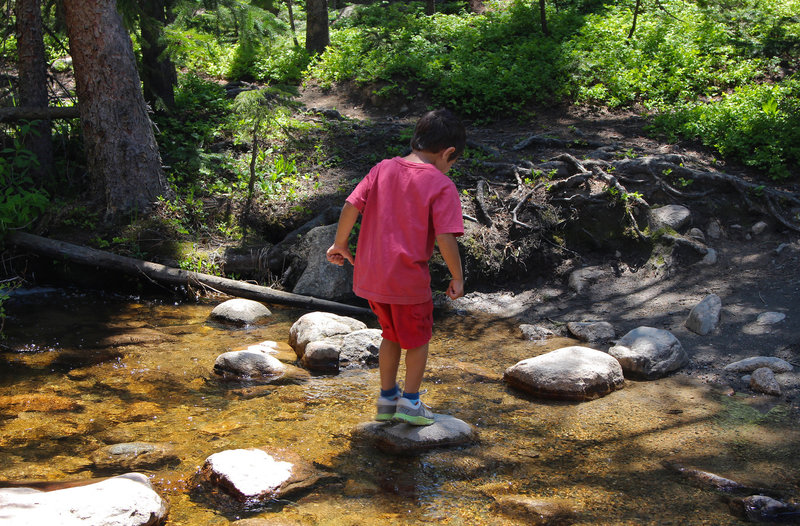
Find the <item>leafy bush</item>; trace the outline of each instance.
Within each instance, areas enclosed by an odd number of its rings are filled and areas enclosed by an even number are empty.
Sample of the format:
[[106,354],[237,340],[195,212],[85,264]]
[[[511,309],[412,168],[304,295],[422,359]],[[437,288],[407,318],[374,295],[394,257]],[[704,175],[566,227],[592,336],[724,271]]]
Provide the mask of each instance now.
[[24,147],[22,138],[28,133],[35,133],[28,122],[18,127],[18,134],[13,139],[13,146],[2,149],[0,157],[0,238],[9,228],[18,228],[27,226],[43,213],[48,207],[50,203],[50,197],[44,189],[37,187],[30,175],[30,170],[39,165],[34,153]]
[[182,29],[173,25],[164,29],[164,35],[167,45],[167,51],[177,67],[182,67],[192,72],[202,72],[217,77],[223,77],[229,70],[237,46],[225,45],[213,36],[194,29]]
[[732,156],[741,160],[746,164],[766,171],[771,178],[778,180],[789,178],[793,172],[800,173],[800,79],[797,75],[784,82],[777,84],[756,84],[742,87],[716,101],[705,103],[688,103],[676,110],[664,113],[656,118],[655,123],[658,130],[672,135],[698,139],[707,145],[715,148],[723,155]]

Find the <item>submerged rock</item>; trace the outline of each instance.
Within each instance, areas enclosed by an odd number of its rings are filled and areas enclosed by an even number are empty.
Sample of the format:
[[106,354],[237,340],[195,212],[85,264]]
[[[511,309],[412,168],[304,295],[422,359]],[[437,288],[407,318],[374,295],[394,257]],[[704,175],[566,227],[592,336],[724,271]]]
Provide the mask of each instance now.
[[688,357],[680,343],[672,333],[666,330],[649,327],[639,327],[629,332],[618,341],[616,345],[609,349],[609,354],[618,360],[626,376],[642,379],[654,379],[662,377],[683,367],[688,363]]
[[477,433],[473,427],[465,422],[450,415],[434,414],[434,423],[428,426],[415,426],[404,423],[367,422],[360,425],[353,431],[353,438],[357,440],[367,439],[375,442],[378,448],[391,453],[416,453],[438,448],[467,445],[475,441],[477,437]]
[[168,504],[153,489],[147,477],[137,473],[130,473],[82,486],[44,492],[30,488],[12,488],[0,489],[0,518],[3,524],[8,526],[39,525],[76,526],[97,525],[130,526],[154,526],[164,523],[168,514]]
[[211,493],[221,493],[230,498],[228,504],[235,502],[247,509],[257,507],[273,500],[282,498],[313,485],[321,478],[321,474],[308,463],[296,455],[289,452],[269,452],[265,449],[256,448],[223,451],[209,456],[196,475],[197,480],[201,487]]
[[523,495],[504,495],[496,497],[495,507],[500,513],[523,520],[525,524],[537,526],[556,526],[572,524],[576,514],[564,500],[535,498]]
[[159,443],[131,442],[110,445],[99,449],[92,454],[91,458],[96,470],[105,471],[126,471],[158,468],[167,465],[179,463],[180,460],[173,446],[169,444]]
[[623,386],[624,380],[622,368],[617,360],[605,353],[585,347],[571,346],[521,361],[505,370],[504,379],[511,386],[538,397],[571,400],[590,400],[604,396]]
[[765,495],[752,495],[741,499],[741,505],[743,514],[748,521],[753,522],[787,523],[800,524],[800,507],[792,504],[788,504]]
[[82,404],[72,399],[62,396],[46,394],[31,393],[29,394],[23,394],[4,396],[0,396],[0,415],[15,415],[19,413],[28,411],[33,412],[48,412],[77,411],[83,408]]
[[259,302],[242,298],[235,298],[226,301],[216,306],[212,311],[210,315],[211,319],[219,322],[236,325],[255,325],[264,322],[271,314],[268,308]]
[[719,323],[722,303],[720,297],[715,294],[711,294],[706,297],[691,310],[685,324],[688,329],[700,335],[707,335],[716,328]]

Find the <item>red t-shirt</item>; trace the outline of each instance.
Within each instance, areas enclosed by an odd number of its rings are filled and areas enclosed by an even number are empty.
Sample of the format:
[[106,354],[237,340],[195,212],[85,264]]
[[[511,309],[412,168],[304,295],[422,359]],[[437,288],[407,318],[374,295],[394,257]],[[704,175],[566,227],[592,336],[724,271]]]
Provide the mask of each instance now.
[[431,299],[430,278],[428,262],[433,252],[436,235],[449,233],[459,236],[463,234],[463,221],[459,195],[454,183],[432,164],[410,162],[398,157],[379,162],[358,185],[346,200],[361,212],[362,217],[355,259],[353,290],[358,296],[381,303],[402,304],[419,304]]

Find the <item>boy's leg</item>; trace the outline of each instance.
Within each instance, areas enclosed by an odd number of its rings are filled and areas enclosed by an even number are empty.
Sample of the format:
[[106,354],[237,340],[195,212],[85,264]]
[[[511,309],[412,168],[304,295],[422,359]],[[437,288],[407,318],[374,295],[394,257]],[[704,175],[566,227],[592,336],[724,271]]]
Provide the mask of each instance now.
[[393,389],[396,385],[399,366],[401,355],[401,348],[399,343],[388,340],[384,338],[381,343],[379,351],[379,368],[381,385],[381,389],[387,391]]
[[418,393],[420,389],[427,361],[429,347],[429,343],[423,345],[406,351],[405,366],[406,364],[404,391],[411,393]]

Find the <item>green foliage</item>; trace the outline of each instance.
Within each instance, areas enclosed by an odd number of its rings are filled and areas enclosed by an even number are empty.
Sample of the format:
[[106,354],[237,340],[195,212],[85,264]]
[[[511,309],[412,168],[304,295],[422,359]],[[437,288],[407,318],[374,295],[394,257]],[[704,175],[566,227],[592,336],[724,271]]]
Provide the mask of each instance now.
[[[527,3],[514,3],[510,9],[495,10],[481,16],[472,16],[440,14],[424,16],[421,4],[411,4],[381,2],[368,6],[361,6],[356,14],[331,31],[331,45],[325,53],[309,66],[308,74],[324,85],[351,79],[361,82],[384,82],[389,87],[381,93],[414,96],[414,89],[404,88],[415,84],[430,91],[437,104],[444,104],[468,114],[481,115],[512,111],[529,102],[546,102],[559,93],[557,88],[564,75],[557,69],[557,41],[543,37],[540,33],[538,22]],[[554,32],[562,32],[572,19],[569,15],[553,14]]]
[[721,154],[737,158],[746,164],[766,171],[769,176],[776,180],[786,179],[800,168],[800,78],[796,76],[782,82],[773,84],[756,84],[739,88],[715,101],[688,103],[661,115],[655,121],[657,129],[673,137],[678,135],[696,139],[718,150]]
[[50,203],[50,197],[46,191],[36,185],[30,175],[30,170],[39,165],[34,153],[24,147],[23,142],[24,136],[29,133],[36,133],[29,123],[24,123],[18,128],[18,132],[13,138],[13,145],[2,150],[0,157],[0,237],[10,228],[18,228],[27,226],[42,214],[48,207]]
[[222,77],[227,73],[234,56],[235,48],[220,41],[211,35],[200,32],[195,29],[185,29],[172,25],[164,29],[164,36],[167,46],[167,51],[177,67],[186,69],[191,72],[202,72],[217,77]]

